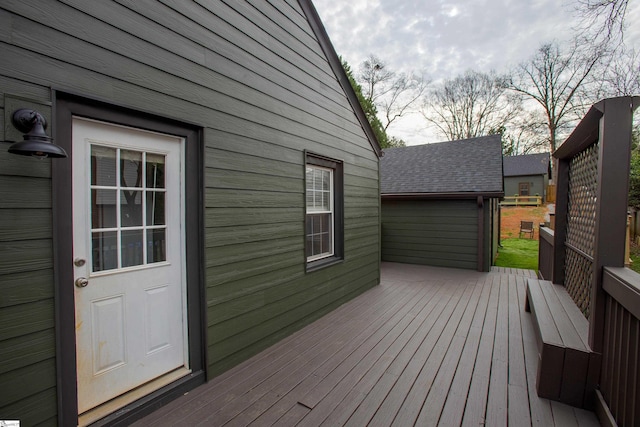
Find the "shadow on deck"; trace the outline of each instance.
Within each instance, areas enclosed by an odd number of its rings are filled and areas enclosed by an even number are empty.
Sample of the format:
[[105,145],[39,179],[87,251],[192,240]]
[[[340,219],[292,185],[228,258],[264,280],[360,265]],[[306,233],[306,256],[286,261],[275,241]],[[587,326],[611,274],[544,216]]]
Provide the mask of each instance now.
[[530,314],[524,311],[526,277],[535,277],[532,271],[496,268],[490,273],[383,262],[381,285],[370,290],[270,348],[140,420],[137,425],[186,425],[329,426],[488,425],[595,426],[600,425],[593,413],[537,397],[535,390],[537,350]]

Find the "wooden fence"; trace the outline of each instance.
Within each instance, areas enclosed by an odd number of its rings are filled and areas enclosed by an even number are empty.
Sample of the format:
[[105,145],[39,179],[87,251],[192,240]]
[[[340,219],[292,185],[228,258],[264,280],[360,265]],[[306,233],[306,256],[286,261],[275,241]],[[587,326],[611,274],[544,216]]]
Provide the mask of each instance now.
[[549,203],[554,203],[556,200],[556,188],[555,184],[550,184],[547,186],[546,201]]

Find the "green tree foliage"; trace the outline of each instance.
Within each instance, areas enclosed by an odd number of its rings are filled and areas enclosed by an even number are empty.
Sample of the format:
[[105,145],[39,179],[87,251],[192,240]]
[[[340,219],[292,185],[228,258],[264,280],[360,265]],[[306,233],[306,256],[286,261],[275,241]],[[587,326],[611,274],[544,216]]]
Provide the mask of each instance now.
[[362,88],[356,81],[350,66],[343,58],[340,58],[344,69],[355,92],[372,129],[382,149],[391,147],[404,146],[405,142],[397,138],[391,137],[388,136],[382,123],[377,116],[378,111],[374,103],[371,99],[366,98],[363,94]]

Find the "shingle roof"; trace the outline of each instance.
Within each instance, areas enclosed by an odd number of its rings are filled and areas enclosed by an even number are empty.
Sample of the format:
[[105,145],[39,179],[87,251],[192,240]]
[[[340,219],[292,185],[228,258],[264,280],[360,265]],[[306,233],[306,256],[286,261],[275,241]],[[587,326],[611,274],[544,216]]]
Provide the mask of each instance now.
[[490,193],[503,192],[502,156],[501,135],[490,136],[456,141],[385,149],[381,162],[381,194],[424,193]]
[[550,165],[549,161],[550,159],[549,153],[541,153],[537,154],[534,154],[504,157],[504,177],[512,176],[537,175],[548,174]]

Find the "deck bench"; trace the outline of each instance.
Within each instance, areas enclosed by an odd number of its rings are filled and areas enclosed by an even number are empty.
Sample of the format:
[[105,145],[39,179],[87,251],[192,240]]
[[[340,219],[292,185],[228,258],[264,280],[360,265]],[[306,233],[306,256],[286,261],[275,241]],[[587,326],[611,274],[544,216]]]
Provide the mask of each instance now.
[[525,309],[531,312],[538,348],[538,359],[536,388],[538,396],[582,408],[591,408],[595,388],[598,381],[600,366],[600,355],[592,351],[588,343],[588,321],[575,304],[563,286],[548,281],[528,278]]

